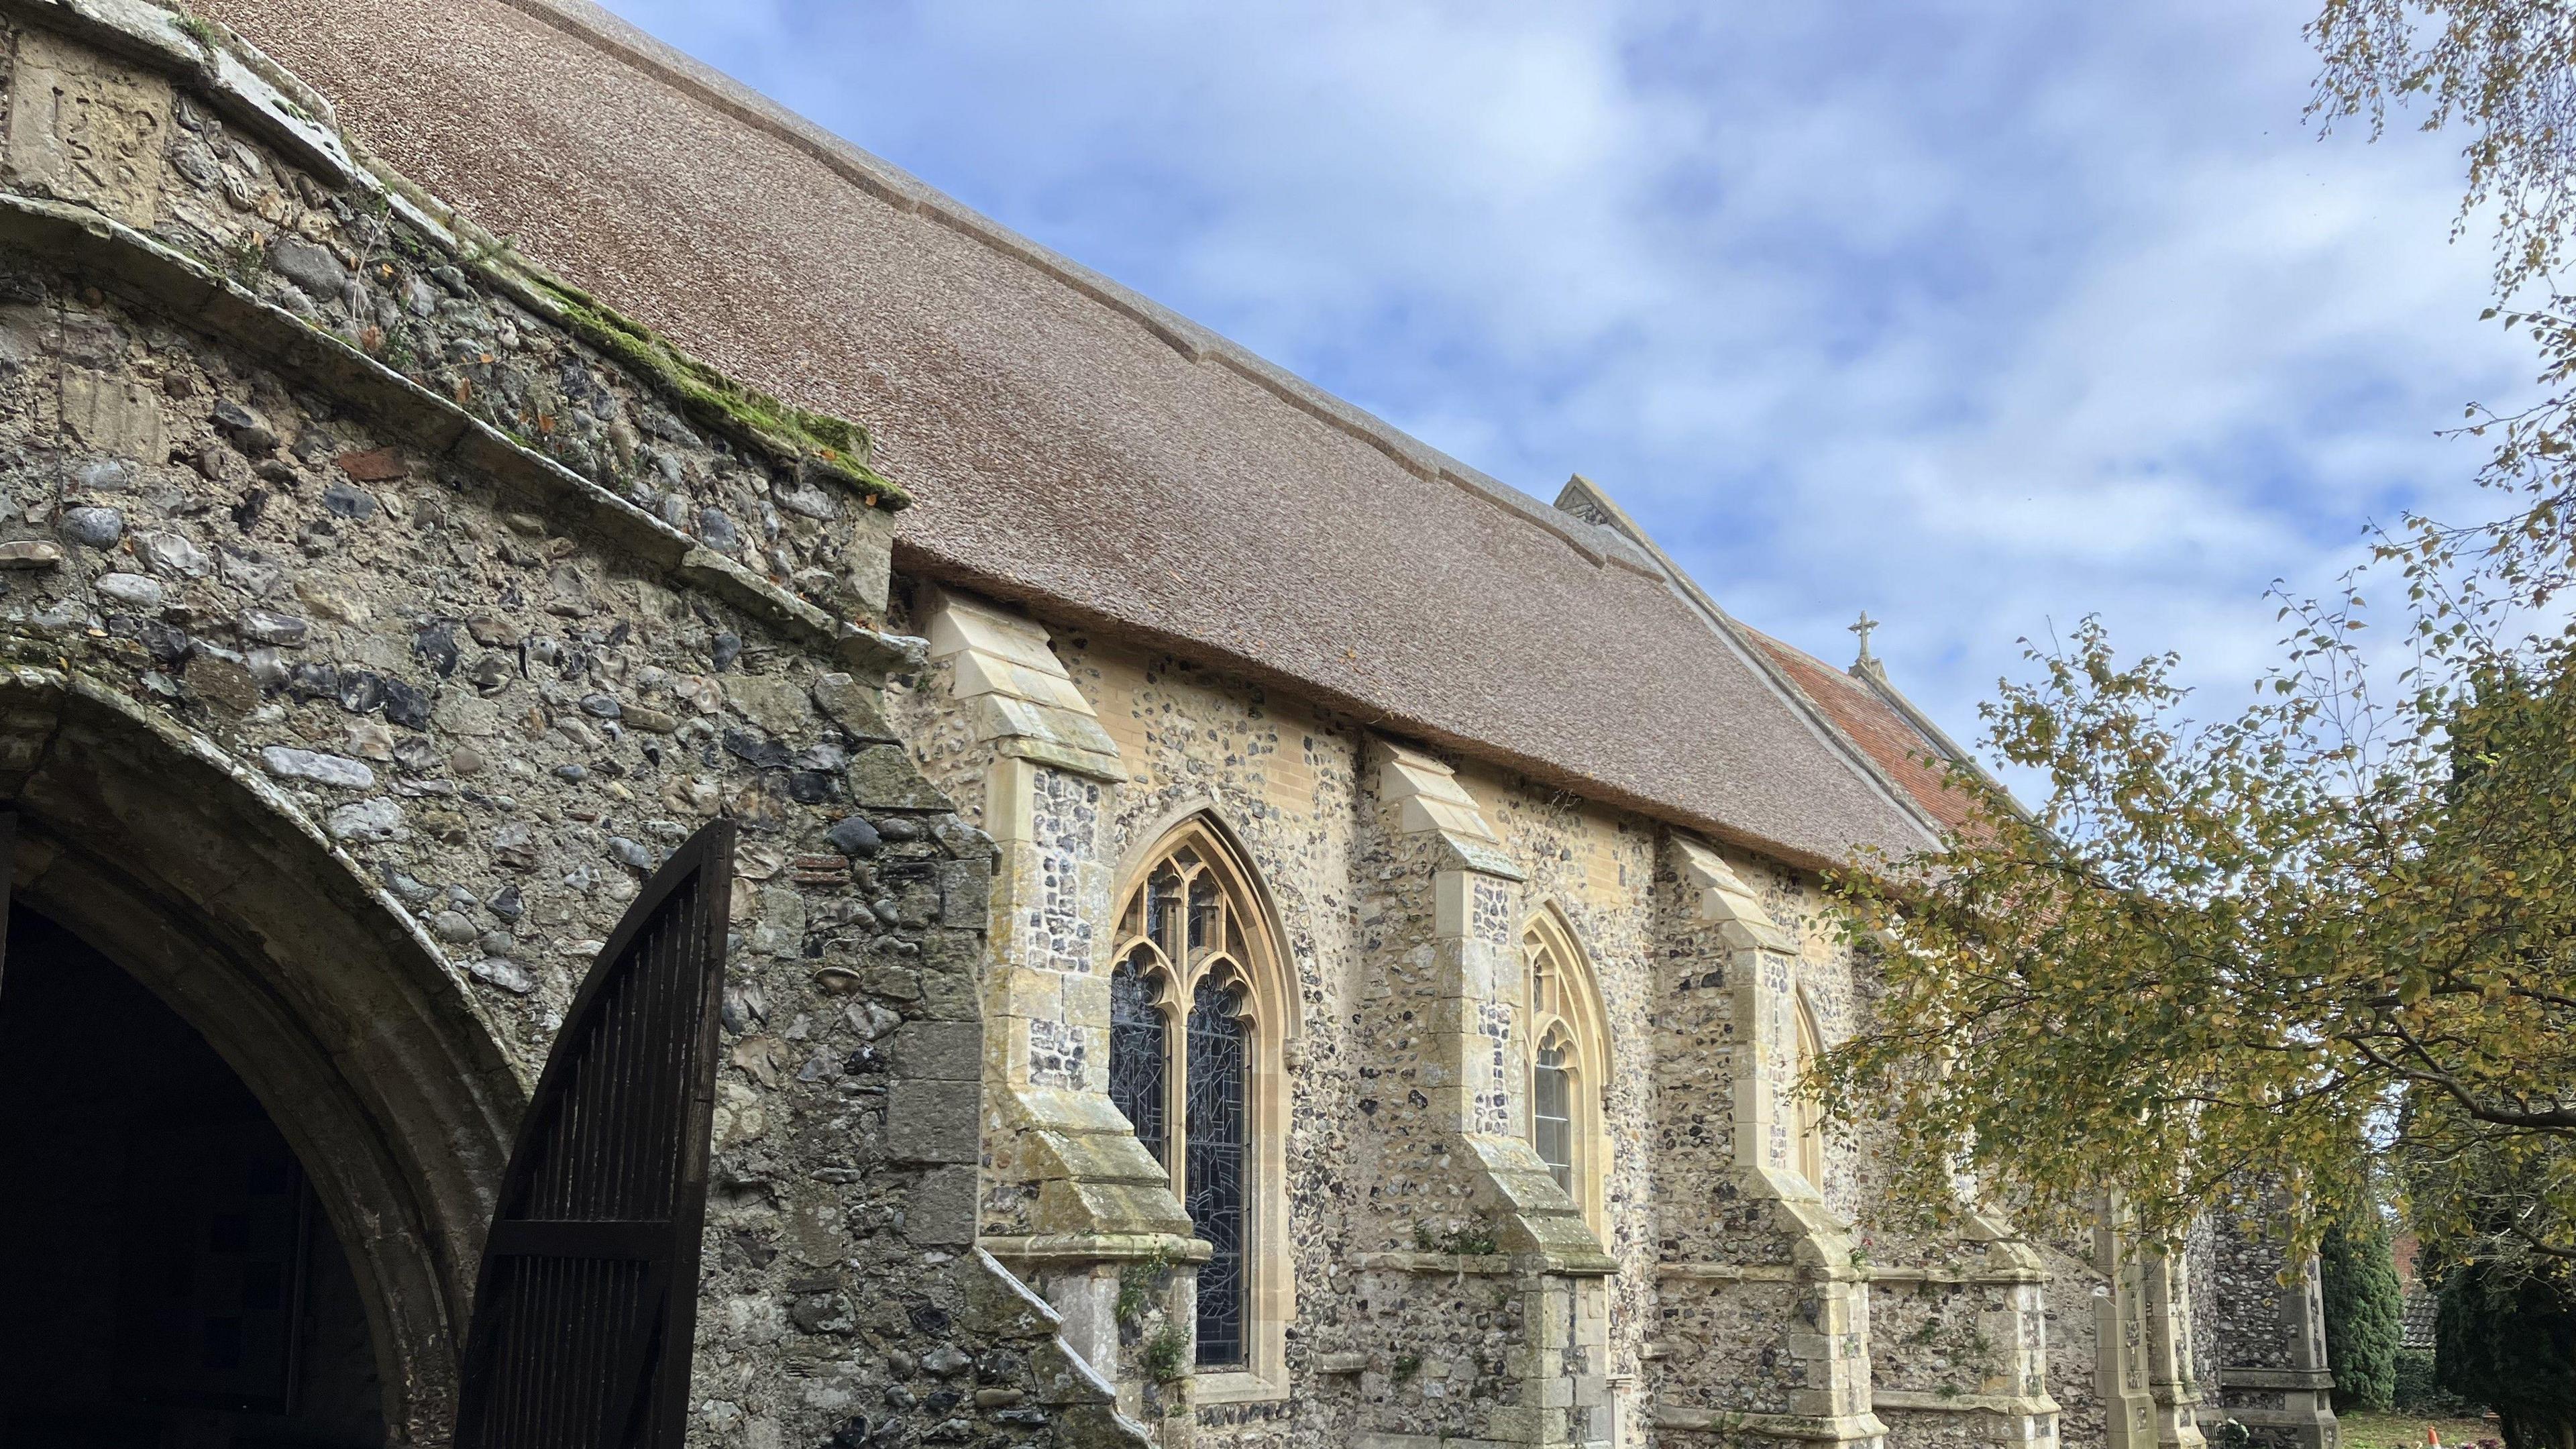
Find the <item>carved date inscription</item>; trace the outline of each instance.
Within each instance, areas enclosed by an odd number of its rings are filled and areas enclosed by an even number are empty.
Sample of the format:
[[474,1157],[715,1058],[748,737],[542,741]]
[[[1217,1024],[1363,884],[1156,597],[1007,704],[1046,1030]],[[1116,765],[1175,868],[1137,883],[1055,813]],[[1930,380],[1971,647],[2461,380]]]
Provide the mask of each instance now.
[[12,176],[59,199],[87,204],[128,225],[147,226],[153,221],[163,173],[172,97],[168,84],[31,27],[21,31],[10,88],[6,161]]

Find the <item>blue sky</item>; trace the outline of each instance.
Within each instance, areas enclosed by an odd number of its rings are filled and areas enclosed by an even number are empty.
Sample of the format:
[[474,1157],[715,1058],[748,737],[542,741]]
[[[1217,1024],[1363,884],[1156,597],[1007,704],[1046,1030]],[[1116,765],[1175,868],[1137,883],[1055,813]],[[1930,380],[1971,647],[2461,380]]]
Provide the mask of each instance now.
[[2220,0],[2108,5],[1992,0],[1564,4],[792,3],[610,0],[623,16],[1030,237],[1124,282],[1543,500],[1576,470],[1603,484],[1734,613],[1841,664],[1864,606],[1897,682],[1963,736],[1998,675],[2024,673],[2016,640],[2100,612],[2130,649],[2179,648],[2211,708],[2238,703],[2280,633],[2262,593],[2273,578],[2319,590],[2359,556],[2358,527],[2409,506],[2470,518],[2477,443],[2436,437],[2469,400],[2507,400],[2526,382],[2529,355],[2476,315],[2485,300],[2485,236],[2449,240],[2460,181],[2453,137],[2318,135],[2300,119],[2314,65],[2298,33],[2307,6]]

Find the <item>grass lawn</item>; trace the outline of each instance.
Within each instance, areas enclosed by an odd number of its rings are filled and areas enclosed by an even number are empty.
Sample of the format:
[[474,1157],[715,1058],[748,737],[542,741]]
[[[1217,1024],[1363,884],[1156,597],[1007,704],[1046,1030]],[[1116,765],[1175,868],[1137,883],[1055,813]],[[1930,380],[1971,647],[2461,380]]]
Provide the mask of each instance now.
[[2473,1446],[2481,1439],[2501,1440],[2500,1430],[2477,1419],[2439,1418],[2393,1411],[2338,1414],[2343,1449],[2421,1449],[2427,1424],[2436,1428],[2445,1449]]

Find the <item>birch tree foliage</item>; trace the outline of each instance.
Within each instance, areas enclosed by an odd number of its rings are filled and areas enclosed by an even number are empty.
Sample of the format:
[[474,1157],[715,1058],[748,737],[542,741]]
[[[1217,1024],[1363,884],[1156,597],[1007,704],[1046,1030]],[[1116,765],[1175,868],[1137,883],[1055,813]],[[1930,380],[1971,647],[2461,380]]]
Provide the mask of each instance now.
[[[2405,692],[2385,705],[2371,698],[2358,595],[2290,612],[2298,628],[2266,698],[2218,722],[2195,722],[2168,655],[2123,662],[2098,624],[2031,655],[2038,675],[1988,706],[1989,741],[2000,757],[2048,780],[2048,796],[2027,816],[1979,778],[1955,777],[1977,801],[1976,817],[1931,856],[1867,862],[1832,882],[1850,931],[1884,948],[1870,1026],[1820,1060],[1815,1082],[1839,1117],[1885,1123],[1901,1185],[1921,1202],[1939,1201],[1960,1169],[2043,1219],[2080,1220],[2101,1190],[2119,1191],[2149,1233],[2174,1235],[2196,1214],[2300,1181],[2316,1210],[2357,1212],[2372,1153],[2399,1158],[2424,1230],[2504,1234],[2534,1253],[2576,1252],[2576,647],[2562,634],[2495,645],[2419,582]],[[2430,529],[2416,545],[2386,544],[2401,574],[2445,553]],[[2541,1184],[2510,1221],[2494,1221],[2498,1181]]]
[[2410,516],[2371,536],[2374,562],[2327,599],[2283,599],[2280,659],[2246,707],[2211,710],[2175,684],[2176,654],[2124,655],[2095,621],[2029,649],[2030,674],[1983,708],[1989,748],[2047,788],[2027,814],[1977,774],[1953,771],[1975,814],[1937,852],[1905,861],[1861,859],[1832,883],[1856,943],[1882,953],[1882,987],[1863,1032],[1821,1058],[1810,1084],[1839,1119],[1871,1122],[1901,1193],[1937,1212],[1963,1174],[2040,1225],[2072,1226],[2115,1190],[2150,1234],[2171,1235],[2209,1208],[2252,1208],[2281,1181],[2304,1188],[2303,1243],[2384,1164],[2407,1186],[2409,1216],[2456,1257],[2576,1263],[2576,645],[2564,596],[2576,560],[2576,308],[2550,287],[2576,217],[2576,8],[2527,0],[2330,0],[2308,31],[2323,60],[2314,114],[2379,128],[2400,117],[2464,135],[2464,225],[2493,214],[2499,305],[2487,315],[2534,347],[2538,400],[2505,412],[2471,405],[2458,431],[2480,441],[2492,520],[2462,527]]

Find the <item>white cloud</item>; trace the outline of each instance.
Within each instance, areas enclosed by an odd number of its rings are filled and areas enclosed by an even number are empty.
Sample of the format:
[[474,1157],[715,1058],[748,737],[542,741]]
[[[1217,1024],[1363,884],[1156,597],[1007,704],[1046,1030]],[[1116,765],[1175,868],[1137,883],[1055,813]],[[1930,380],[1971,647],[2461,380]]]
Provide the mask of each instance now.
[[1900,682],[1961,733],[1996,675],[2020,672],[2016,639],[2100,611],[2138,651],[2173,646],[2232,699],[2278,632],[2260,590],[2275,576],[2318,589],[2357,557],[2356,525],[2412,505],[2465,515],[2476,445],[2435,438],[2467,399],[2508,393],[2529,369],[2510,341],[2476,322],[2487,265],[2480,245],[2447,243],[2459,179],[2448,138],[2317,139],[2299,120],[2311,70],[2296,5],[2031,6],[1996,0],[1783,6],[1456,4],[1197,7],[1163,3],[824,6],[619,0],[627,16],[1024,232],[1145,291],[1542,498],[1577,468],[1609,487],[1737,613],[1839,662],[1861,607],[1892,621],[1877,640]]

